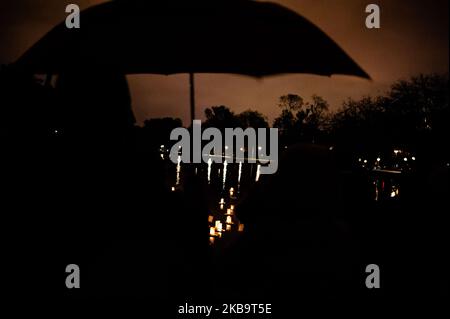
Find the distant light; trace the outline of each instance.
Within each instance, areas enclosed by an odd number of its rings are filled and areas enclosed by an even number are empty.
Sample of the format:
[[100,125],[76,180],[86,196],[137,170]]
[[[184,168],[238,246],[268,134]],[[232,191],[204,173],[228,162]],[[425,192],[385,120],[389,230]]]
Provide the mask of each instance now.
[[164,148],[166,146],[162,145],[161,144],[160,148]]
[[171,190],[174,191],[175,191],[175,187],[171,187]]
[[330,146],[329,149],[331,151],[335,148],[332,146]]
[[414,161],[417,159],[413,156],[411,159]]
[[377,159],[377,162],[381,161],[381,158],[379,156]]
[[241,147],[240,150],[241,151],[243,152],[244,150],[245,149]]
[[394,153],[397,154],[401,151],[399,150],[394,150]]
[[367,163],[367,160],[364,160],[364,163]]
[[262,147],[260,146],[259,145],[258,150],[262,150]]
[[390,195],[392,198],[396,196],[396,192],[394,191],[392,191]]
[[225,146],[225,150],[228,150],[228,146]]
[[363,160],[360,158],[357,160],[360,162]]
[[405,162],[409,160],[405,157],[403,160],[404,160]]

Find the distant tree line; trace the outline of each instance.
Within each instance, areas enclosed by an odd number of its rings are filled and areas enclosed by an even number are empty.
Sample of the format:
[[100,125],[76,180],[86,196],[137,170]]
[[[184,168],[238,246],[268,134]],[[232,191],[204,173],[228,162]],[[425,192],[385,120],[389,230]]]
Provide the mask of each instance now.
[[[359,99],[346,99],[337,111],[331,111],[328,102],[316,94],[307,99],[295,94],[287,94],[280,97],[278,103],[281,112],[270,125],[279,129],[280,145],[286,145],[302,142],[338,145],[350,152],[390,149],[394,147],[404,147],[412,149],[432,157],[449,158],[447,142],[450,124],[449,112],[448,75],[428,74],[415,76],[409,79],[396,81],[385,94],[378,96],[365,96]],[[1,101],[0,120],[0,133],[2,137],[22,135],[30,137],[51,136],[64,131],[62,118],[70,117],[70,111],[62,112],[65,106],[59,104],[54,88],[41,82],[31,75],[20,73],[12,67],[0,67],[0,97]],[[222,129],[227,127],[258,128],[266,128],[270,126],[266,116],[255,110],[249,110],[236,114],[227,107],[222,105],[205,109],[205,120],[201,127],[215,127]],[[182,125],[181,119],[163,118],[146,120],[142,128],[135,127],[143,144],[159,145],[167,143],[171,130]],[[92,112],[85,114],[88,118]]]
[[[409,79],[395,82],[383,96],[365,96],[360,99],[346,99],[340,108],[334,112],[330,111],[328,101],[317,95],[313,95],[309,101],[296,94],[288,94],[280,97],[278,103],[281,113],[274,119],[272,126],[279,129],[280,141],[282,145],[287,145],[300,142],[339,145],[350,150],[378,150],[389,149],[393,147],[405,147],[437,155],[448,157],[448,148],[445,140],[449,133],[450,122],[448,100],[448,75],[429,74],[416,76]],[[222,129],[229,127],[242,127],[265,128],[270,126],[266,116],[257,111],[249,110],[236,114],[224,105],[210,107],[205,110],[205,120],[202,127],[215,127]],[[144,128],[153,123],[145,122]],[[178,124],[180,120],[173,124]]]

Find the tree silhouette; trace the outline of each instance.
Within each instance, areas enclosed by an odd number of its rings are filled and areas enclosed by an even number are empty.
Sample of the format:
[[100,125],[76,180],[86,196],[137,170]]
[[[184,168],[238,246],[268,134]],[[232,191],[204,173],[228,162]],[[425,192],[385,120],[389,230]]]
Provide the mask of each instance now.
[[268,128],[269,126],[267,119],[264,115],[257,111],[249,110],[247,110],[237,115],[238,120],[240,125],[243,129],[251,127],[254,128]]

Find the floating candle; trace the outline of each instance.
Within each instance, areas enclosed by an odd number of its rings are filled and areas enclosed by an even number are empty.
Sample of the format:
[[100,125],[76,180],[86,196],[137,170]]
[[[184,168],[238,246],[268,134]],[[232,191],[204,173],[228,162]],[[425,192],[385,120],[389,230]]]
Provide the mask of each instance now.
[[222,233],[222,225],[221,221],[217,220],[215,224],[216,231],[220,233],[221,231]]

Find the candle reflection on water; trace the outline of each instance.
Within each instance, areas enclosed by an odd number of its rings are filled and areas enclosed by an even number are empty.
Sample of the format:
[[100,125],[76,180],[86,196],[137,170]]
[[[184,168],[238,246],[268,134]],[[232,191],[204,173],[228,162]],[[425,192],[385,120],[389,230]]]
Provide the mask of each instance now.
[[240,185],[242,170],[242,161],[239,162],[238,177],[238,193],[240,190]]
[[226,159],[223,164],[223,185],[222,189],[224,190],[225,188],[227,173],[227,166],[228,164]]
[[256,174],[255,181],[259,181],[260,175],[260,171],[261,165],[259,164],[258,163],[257,168]]
[[181,163],[181,157],[182,156],[178,155],[176,171],[176,185],[179,185],[180,183],[180,179]]
[[211,158],[208,159],[208,163],[207,176],[208,183],[209,185],[211,180],[210,178],[211,174],[211,170],[212,160]]

